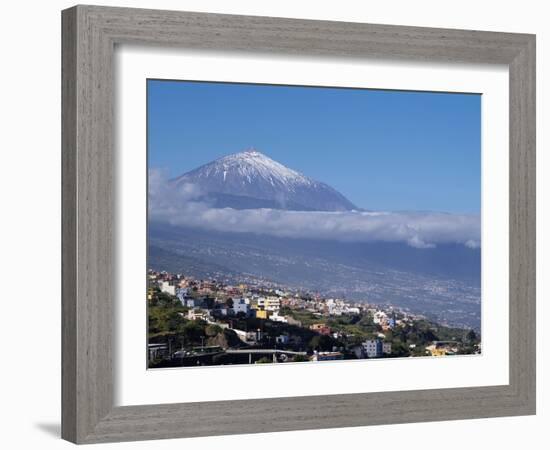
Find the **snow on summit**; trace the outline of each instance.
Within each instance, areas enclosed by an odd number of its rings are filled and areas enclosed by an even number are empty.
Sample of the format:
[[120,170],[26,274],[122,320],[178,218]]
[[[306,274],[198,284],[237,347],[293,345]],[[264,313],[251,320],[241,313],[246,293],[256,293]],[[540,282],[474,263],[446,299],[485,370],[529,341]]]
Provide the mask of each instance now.
[[232,174],[241,177],[243,181],[250,183],[259,178],[267,181],[274,185],[277,183],[292,189],[298,184],[313,185],[315,182],[302,174],[283,165],[254,149],[250,149],[237,153],[228,155],[220,158],[205,166],[205,169],[200,176],[207,177],[215,176],[222,172],[225,181],[227,181],[227,175]]
[[261,208],[268,208],[298,210],[340,211],[356,209],[354,205],[336,190],[326,184],[312,179],[272,159],[255,149],[251,149],[244,151],[224,156],[184,174],[172,181],[177,185],[186,184],[196,184],[213,201],[216,207],[230,207],[238,209]]

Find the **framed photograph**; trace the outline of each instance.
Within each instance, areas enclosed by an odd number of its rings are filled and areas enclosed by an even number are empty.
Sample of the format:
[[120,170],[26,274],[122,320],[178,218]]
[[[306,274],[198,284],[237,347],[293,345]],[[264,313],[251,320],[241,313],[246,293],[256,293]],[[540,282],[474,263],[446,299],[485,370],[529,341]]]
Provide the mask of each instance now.
[[87,6],[76,6],[63,12],[63,343],[62,436],[76,444],[535,414],[535,39],[534,35]]

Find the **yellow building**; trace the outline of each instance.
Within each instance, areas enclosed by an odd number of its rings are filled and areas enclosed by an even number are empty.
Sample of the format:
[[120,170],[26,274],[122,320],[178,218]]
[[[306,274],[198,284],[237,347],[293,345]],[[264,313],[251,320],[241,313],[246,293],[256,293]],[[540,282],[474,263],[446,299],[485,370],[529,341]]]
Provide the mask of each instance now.
[[258,308],[262,308],[269,311],[275,311],[279,310],[281,305],[280,300],[280,298],[275,296],[269,296],[267,297],[262,297],[258,298],[257,302]]
[[458,350],[456,342],[450,341],[438,341],[426,347],[426,350],[430,352],[431,356],[442,356],[455,354]]
[[439,348],[435,345],[431,345],[427,347],[426,346],[426,350],[430,352],[431,356],[445,356],[446,354],[446,349],[443,347],[439,347]]
[[257,309],[256,308],[255,313],[256,318],[261,319],[268,319],[268,312],[265,310]]

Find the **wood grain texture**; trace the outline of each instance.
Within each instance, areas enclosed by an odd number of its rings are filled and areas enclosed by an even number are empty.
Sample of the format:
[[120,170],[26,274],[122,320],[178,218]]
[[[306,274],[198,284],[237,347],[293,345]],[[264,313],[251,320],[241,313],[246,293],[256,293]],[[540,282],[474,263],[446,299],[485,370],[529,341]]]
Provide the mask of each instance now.
[[[260,432],[530,414],[535,412],[535,40],[533,35],[335,22],[86,6],[77,6],[63,12],[62,103],[63,240],[62,339],[63,353],[62,436],[71,442],[86,443]],[[339,58],[374,58],[497,64],[507,64],[510,72],[510,383],[504,386],[251,400],[119,407],[113,407],[112,337],[115,299],[113,282],[114,196],[113,164],[115,160],[113,113],[113,46],[120,43],[172,46],[206,51],[215,50]]]
[[77,358],[75,326],[76,322],[77,295],[76,286],[76,212],[77,208],[76,197],[76,103],[77,99],[76,90],[76,63],[77,59],[76,46],[76,10],[72,9],[62,15],[62,34],[64,38],[62,44],[62,406],[62,436],[72,441],[76,440],[76,424],[75,420],[77,407],[76,396],[76,362]]
[[63,282],[68,288],[62,292],[63,316],[63,402],[70,405],[67,412],[62,413],[62,436],[77,443],[92,432],[97,423],[111,411],[113,394],[112,352],[113,258],[112,245],[113,229],[112,218],[113,214],[112,81],[112,43],[107,35],[95,26],[84,8],[74,8],[63,14],[63,71],[64,93],[63,134],[67,137],[63,141],[63,217],[68,226],[63,231]]

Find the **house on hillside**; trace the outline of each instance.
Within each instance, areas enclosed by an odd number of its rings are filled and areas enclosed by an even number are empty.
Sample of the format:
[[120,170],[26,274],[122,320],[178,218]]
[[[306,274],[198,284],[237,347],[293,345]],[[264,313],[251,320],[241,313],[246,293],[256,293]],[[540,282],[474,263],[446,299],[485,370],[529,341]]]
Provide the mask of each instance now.
[[324,323],[317,323],[310,325],[309,329],[320,334],[329,336],[331,334],[331,330],[329,326],[328,326]]
[[233,299],[233,311],[235,315],[241,313],[247,316],[250,315],[250,303],[244,298]]
[[371,339],[373,340],[368,340],[362,343],[367,358],[377,358],[382,357],[384,353],[383,350],[384,350],[383,345],[383,341],[379,339]]

